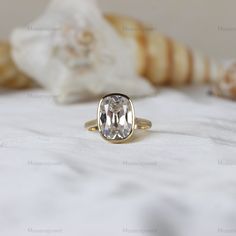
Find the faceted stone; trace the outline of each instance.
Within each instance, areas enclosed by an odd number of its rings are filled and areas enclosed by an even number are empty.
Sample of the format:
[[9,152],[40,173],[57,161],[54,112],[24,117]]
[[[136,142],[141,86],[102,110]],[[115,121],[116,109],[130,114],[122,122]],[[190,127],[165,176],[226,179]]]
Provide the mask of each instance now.
[[106,139],[111,140],[117,141],[127,139],[131,134],[133,130],[133,126],[134,114],[131,102],[127,96],[119,94],[113,94],[105,97],[101,101],[98,113],[99,119],[99,128],[101,133]]

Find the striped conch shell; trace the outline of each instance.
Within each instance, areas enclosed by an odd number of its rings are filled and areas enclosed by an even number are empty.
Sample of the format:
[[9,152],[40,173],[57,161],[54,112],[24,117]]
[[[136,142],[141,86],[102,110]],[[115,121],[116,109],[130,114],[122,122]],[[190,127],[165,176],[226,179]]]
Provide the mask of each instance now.
[[[112,15],[100,16],[100,11],[93,0],[84,1],[74,0],[63,1],[59,0],[53,0],[46,12],[37,22],[53,24],[58,23],[63,26],[58,30],[45,32],[28,32],[23,29],[15,31],[12,37],[11,44],[13,48],[12,58],[11,60],[9,45],[5,43],[0,43],[0,86],[17,87],[28,87],[33,85],[32,80],[24,75],[28,74],[42,86],[52,90],[59,97],[61,102],[71,102],[84,97],[98,96],[110,92],[117,91],[124,92],[130,95],[141,96],[153,93],[153,89],[148,86],[148,81],[154,88],[163,85],[180,85],[198,83],[210,83],[214,85],[213,93],[216,95],[236,99],[236,66],[232,64],[227,68],[193,51],[189,48],[162,34],[136,20],[127,17]],[[13,61],[17,64],[24,74],[17,69]],[[146,82],[140,81],[140,77],[145,78]],[[4,71],[11,71],[11,77]],[[50,13],[53,8],[53,19]],[[62,11],[68,11],[64,15]],[[59,15],[55,17],[57,11]]]
[[214,86],[212,91],[215,95],[236,99],[236,63],[232,63],[228,66],[224,66],[192,50],[188,47],[174,40],[155,31],[155,33],[151,27],[149,27],[136,20],[126,17],[110,15],[106,15],[106,19],[110,22],[123,38],[133,41],[136,46],[136,69],[139,74],[143,76],[155,86],[168,85],[172,85],[197,84],[210,83]]

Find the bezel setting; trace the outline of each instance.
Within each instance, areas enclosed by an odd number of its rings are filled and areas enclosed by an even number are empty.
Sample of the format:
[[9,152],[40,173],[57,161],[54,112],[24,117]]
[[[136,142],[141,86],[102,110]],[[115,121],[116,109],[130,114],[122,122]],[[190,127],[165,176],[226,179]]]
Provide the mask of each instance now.
[[[119,93],[112,93],[105,96],[100,100],[97,112],[97,124],[100,135],[107,141],[108,141],[112,143],[122,143],[128,141],[132,136],[134,132],[135,128],[135,114],[133,104],[130,98],[127,96],[123,94]],[[110,99],[110,104],[109,102],[108,108],[111,114],[116,112],[111,111],[111,106],[113,106],[112,101],[113,103],[112,99],[114,100],[115,97],[120,97],[120,99],[124,99],[123,101],[127,102],[126,107],[127,105],[129,109],[126,110],[129,112],[131,112],[132,117],[131,119],[126,117],[127,114],[125,114],[126,122],[132,122],[131,124],[129,123],[129,133],[123,137],[121,137],[117,135],[116,136],[115,138],[111,138],[107,137],[110,135],[105,135],[104,132],[104,128],[102,127],[101,120],[101,112],[103,103],[105,99]],[[121,106],[119,103],[118,106],[120,105],[120,109],[120,110],[123,109],[124,112],[124,107],[122,108],[122,103]],[[115,125],[113,124],[115,123],[112,123],[110,129]],[[126,120],[129,119],[129,121]],[[120,120],[117,121],[120,122]],[[119,131],[118,129],[117,132]]]

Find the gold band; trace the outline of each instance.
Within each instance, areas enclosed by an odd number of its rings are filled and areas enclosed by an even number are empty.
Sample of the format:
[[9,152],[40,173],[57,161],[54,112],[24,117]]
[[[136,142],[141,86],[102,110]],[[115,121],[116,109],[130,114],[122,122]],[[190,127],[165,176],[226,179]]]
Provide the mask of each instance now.
[[[140,129],[144,130],[149,129],[153,126],[152,125],[151,121],[150,121],[146,119],[139,118],[135,118],[135,129]],[[96,118],[95,120],[92,120],[85,123],[85,128],[86,128],[90,131],[96,131],[98,130],[98,126]]]

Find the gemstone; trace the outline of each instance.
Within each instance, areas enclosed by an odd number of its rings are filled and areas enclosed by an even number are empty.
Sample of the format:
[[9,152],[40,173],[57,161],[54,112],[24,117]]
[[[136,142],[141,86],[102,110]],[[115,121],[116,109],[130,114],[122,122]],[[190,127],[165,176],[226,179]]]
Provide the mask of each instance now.
[[98,124],[100,132],[102,136],[109,140],[113,141],[117,141],[126,139],[132,134],[134,125],[134,113],[131,101],[127,96],[120,94],[111,94],[103,98],[100,103],[98,113]]

